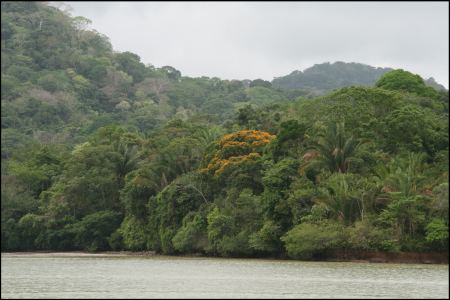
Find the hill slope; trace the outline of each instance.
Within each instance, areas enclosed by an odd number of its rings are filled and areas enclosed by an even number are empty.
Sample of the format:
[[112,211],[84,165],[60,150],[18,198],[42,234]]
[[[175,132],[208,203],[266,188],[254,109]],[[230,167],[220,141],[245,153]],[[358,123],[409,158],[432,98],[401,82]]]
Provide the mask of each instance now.
[[[350,86],[374,86],[376,81],[384,74],[394,69],[390,68],[377,68],[367,65],[353,62],[347,63],[339,61],[331,64],[327,63],[317,64],[303,71],[293,71],[291,74],[273,79],[272,83],[275,88],[286,90],[292,90],[297,89],[310,91],[316,94],[323,94],[335,89]],[[436,83],[434,79],[430,78],[425,82],[429,85],[437,89],[445,89],[443,86]]]

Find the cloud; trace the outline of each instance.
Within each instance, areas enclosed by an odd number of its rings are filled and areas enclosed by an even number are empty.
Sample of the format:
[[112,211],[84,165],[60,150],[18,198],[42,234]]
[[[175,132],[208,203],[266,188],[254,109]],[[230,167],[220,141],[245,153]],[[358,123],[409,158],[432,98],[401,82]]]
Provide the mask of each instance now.
[[186,76],[215,76],[226,79],[262,78],[267,80],[287,74],[296,69],[304,69],[316,63],[340,61],[359,62],[375,66],[402,68],[427,78],[431,76],[448,88],[448,24],[448,2],[338,2],[191,2],[66,2],[73,8],[72,15],[81,15],[93,20],[92,27],[110,37],[114,49],[121,51],[130,51],[139,55],[144,63],[150,63],[156,66],[170,65],[180,70]]

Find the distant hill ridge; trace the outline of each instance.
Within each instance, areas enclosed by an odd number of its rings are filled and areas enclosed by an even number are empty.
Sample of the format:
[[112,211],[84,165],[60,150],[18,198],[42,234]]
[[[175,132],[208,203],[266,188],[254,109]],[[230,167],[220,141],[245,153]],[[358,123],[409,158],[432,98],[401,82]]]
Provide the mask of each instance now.
[[[303,72],[298,70],[294,71],[288,75],[274,78],[272,82],[273,87],[285,90],[305,89],[317,94],[323,94],[337,88],[355,85],[370,86],[374,86],[376,81],[384,74],[394,69],[386,68],[374,67],[365,64],[352,62],[348,63],[339,61],[333,63],[325,62],[327,63],[317,64],[304,70]],[[445,89],[445,87],[437,83],[433,78],[429,78],[425,83],[437,89]]]

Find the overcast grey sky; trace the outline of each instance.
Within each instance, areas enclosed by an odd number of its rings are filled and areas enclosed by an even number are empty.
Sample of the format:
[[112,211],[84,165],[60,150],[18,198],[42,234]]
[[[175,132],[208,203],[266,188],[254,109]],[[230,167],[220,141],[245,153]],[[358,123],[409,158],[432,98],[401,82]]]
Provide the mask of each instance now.
[[271,80],[275,77],[288,74],[294,70],[303,70],[317,63],[340,61],[363,63],[379,67],[403,68],[427,78],[432,77],[448,88],[449,58],[449,2],[251,2],[66,2],[72,9],[72,16],[82,15],[92,20],[92,28],[108,36],[115,50],[137,53],[145,64],[150,63],[156,66],[171,65],[187,76],[215,76],[225,79],[253,79],[260,78]]

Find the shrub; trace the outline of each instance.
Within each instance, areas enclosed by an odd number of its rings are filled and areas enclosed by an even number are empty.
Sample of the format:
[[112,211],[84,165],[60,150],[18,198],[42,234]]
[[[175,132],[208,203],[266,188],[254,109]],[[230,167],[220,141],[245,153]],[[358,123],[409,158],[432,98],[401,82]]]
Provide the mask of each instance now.
[[326,254],[327,250],[332,250],[338,248],[345,247],[346,235],[343,225],[332,222],[324,222],[321,224],[317,224],[303,223],[296,226],[285,234],[281,239],[285,244],[288,255],[293,258],[300,259],[311,259],[311,258]]

